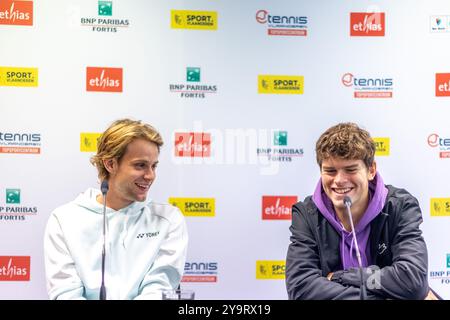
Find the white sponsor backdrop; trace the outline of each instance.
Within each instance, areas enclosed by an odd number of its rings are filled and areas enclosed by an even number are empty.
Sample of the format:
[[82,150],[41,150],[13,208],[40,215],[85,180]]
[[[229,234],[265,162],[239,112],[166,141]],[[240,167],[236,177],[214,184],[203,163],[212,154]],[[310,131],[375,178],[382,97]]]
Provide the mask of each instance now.
[[[450,217],[430,217],[430,198],[449,198],[449,159],[439,159],[439,147],[431,148],[426,141],[433,132],[443,138],[449,138],[450,97],[435,97],[435,74],[450,72],[450,33],[430,33],[432,15],[450,15],[449,1],[221,1],[178,1],[112,0],[112,19],[129,19],[129,27],[117,27],[117,32],[95,32],[80,23],[81,18],[98,18],[98,0],[34,1],[34,26],[0,25],[0,67],[34,67],[39,69],[39,87],[0,87],[0,133],[36,133],[41,135],[41,153],[37,155],[17,154],[0,154],[0,206],[6,206],[6,189],[21,189],[20,206],[37,207],[37,214],[21,220],[0,219],[0,256],[31,256],[31,278],[29,282],[1,281],[0,299],[47,299],[43,257],[43,233],[50,212],[56,207],[70,201],[87,188],[98,186],[96,171],[88,162],[92,153],[80,151],[80,132],[102,132],[114,119],[130,117],[151,123],[161,131],[165,141],[160,157],[158,177],[149,194],[149,198],[167,202],[169,197],[210,197],[216,200],[216,217],[187,217],[190,238],[188,262],[217,263],[217,283],[185,283],[183,287],[195,289],[198,299],[287,299],[284,280],[256,280],[256,260],[284,260],[289,242],[289,220],[261,220],[261,200],[263,195],[297,195],[301,200],[313,191],[319,175],[314,152],[315,141],[326,128],[342,121],[354,121],[369,130],[373,137],[390,137],[390,155],[377,158],[379,170],[387,183],[406,188],[420,200],[424,219],[422,227],[429,251],[429,270],[448,272],[446,257],[450,250]],[[352,88],[344,86],[340,79],[346,72],[360,78],[393,78],[393,99],[354,99]],[[174,158],[174,132],[195,132],[212,133],[212,157],[203,159]],[[267,25],[256,22],[256,11],[265,9],[273,16],[307,16],[307,36],[268,36]],[[123,93],[86,92],[86,70],[87,66],[123,68]],[[217,31],[171,29],[170,11],[174,9],[218,12],[218,27]],[[285,75],[304,76],[304,95],[258,94],[257,75]],[[385,11],[385,37],[350,37],[350,12]],[[302,148],[305,155],[288,162],[268,162],[256,157],[256,147],[272,145],[273,130],[288,131],[288,148]],[[217,85],[217,92],[202,98],[185,98],[169,90],[169,84],[186,84],[186,67],[200,67],[202,85]],[[431,286],[446,299],[450,298],[448,279],[430,279]]]

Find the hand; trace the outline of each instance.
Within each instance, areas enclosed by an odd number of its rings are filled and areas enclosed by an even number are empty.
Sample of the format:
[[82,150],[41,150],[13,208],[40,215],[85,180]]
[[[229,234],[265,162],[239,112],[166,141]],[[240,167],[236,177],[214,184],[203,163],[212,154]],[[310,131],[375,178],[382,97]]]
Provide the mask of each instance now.
[[327,278],[330,282],[333,275],[333,272],[331,272],[327,275]]
[[424,300],[439,300],[430,289],[428,293],[428,294],[425,298]]

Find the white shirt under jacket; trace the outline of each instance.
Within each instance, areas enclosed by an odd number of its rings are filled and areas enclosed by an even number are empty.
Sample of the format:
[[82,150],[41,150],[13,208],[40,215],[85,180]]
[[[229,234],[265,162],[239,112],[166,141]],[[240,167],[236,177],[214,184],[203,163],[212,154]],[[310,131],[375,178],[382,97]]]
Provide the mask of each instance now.
[[[186,257],[188,238],[185,220],[179,209],[171,205],[155,203],[151,201],[137,202],[117,211],[110,208],[106,208],[106,243],[105,282],[107,299],[162,299],[161,290],[177,288],[182,276]],[[103,241],[103,206],[97,202],[96,198],[101,192],[96,189],[88,189],[73,201],[56,209],[49,218],[44,237],[44,250],[47,285],[47,289],[50,299],[98,299],[101,282],[101,261]]]

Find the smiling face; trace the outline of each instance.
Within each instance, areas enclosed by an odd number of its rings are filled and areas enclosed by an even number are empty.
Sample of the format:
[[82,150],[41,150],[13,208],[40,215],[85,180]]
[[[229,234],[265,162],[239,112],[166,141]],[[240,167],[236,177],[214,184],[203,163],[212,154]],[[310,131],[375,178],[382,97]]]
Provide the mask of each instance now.
[[120,161],[114,159],[104,160],[104,164],[109,173],[109,190],[107,194],[107,203],[108,207],[118,210],[127,206],[136,201],[140,202],[145,201],[150,187],[156,177],[156,167],[158,163],[159,152],[156,144],[144,139],[135,139],[128,145],[124,154]]
[[369,181],[374,179],[376,172],[376,164],[374,161],[368,169],[362,160],[347,160],[334,157],[322,160],[321,171],[322,185],[326,194],[332,202],[336,211],[340,211],[345,210],[345,206],[343,202],[345,196],[349,196],[352,201],[352,211],[356,214],[361,214],[365,212],[368,204],[368,193]]

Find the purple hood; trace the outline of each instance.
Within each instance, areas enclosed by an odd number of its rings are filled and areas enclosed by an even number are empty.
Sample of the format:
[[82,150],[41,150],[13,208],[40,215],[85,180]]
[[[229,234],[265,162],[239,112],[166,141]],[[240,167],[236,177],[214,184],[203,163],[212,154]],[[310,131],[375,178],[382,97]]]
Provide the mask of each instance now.
[[[379,173],[377,171],[375,178],[369,182],[369,204],[363,216],[355,227],[356,234],[361,256],[362,266],[366,267],[372,264],[370,253],[369,239],[370,231],[370,223],[381,211],[384,206],[387,196],[388,191]],[[332,203],[326,194],[322,187],[322,182],[320,178],[313,195],[313,201],[321,213],[325,218],[341,236],[341,245],[340,243],[341,258],[343,270],[346,270],[352,267],[358,267],[358,262],[356,254],[356,248],[354,245],[353,236],[351,232],[346,231],[337,217]]]

